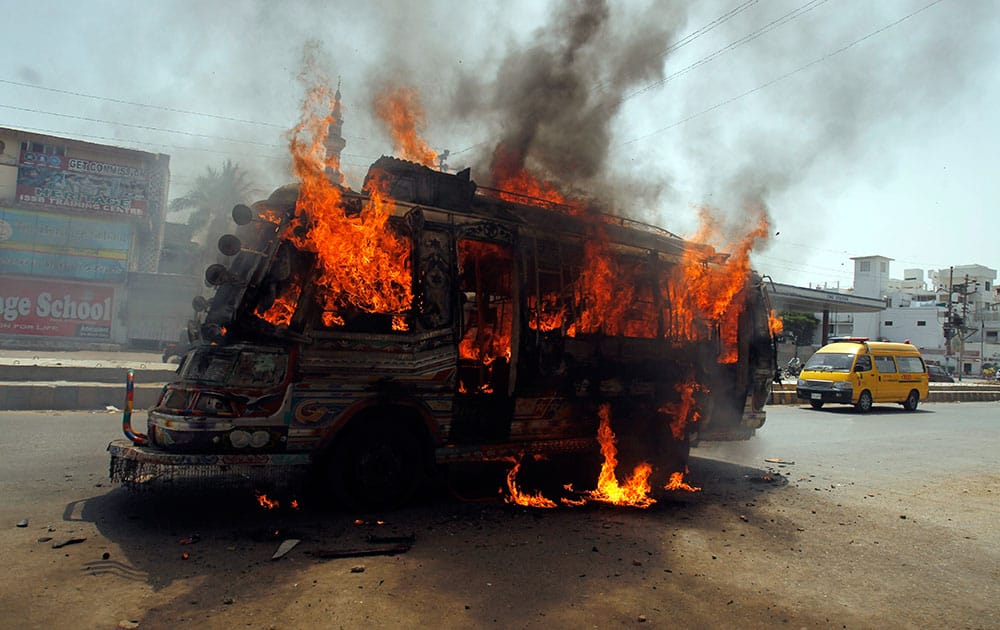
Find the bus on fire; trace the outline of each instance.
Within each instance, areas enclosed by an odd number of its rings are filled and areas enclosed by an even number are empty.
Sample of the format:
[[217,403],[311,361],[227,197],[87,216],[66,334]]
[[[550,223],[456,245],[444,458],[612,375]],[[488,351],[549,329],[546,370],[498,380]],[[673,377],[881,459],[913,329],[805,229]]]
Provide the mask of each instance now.
[[[200,318],[189,326],[194,345],[148,415],[146,435],[133,431],[128,410],[124,439],[110,443],[112,479],[132,485],[159,477],[254,471],[264,475],[303,466],[336,498],[350,505],[378,507],[401,503],[444,463],[506,460],[518,466],[522,458],[605,456],[601,479],[638,484],[646,498],[683,478],[691,444],[701,440],[747,440],[763,423],[776,361],[766,286],[743,258],[726,256],[652,227],[590,211],[476,186],[467,171],[451,175],[385,156],[370,168],[363,195],[335,185],[289,185],[254,205],[233,208],[238,233],[220,238],[219,248],[230,262],[209,266],[205,279],[217,289],[211,300],[196,300]],[[607,498],[598,487],[585,496]]]

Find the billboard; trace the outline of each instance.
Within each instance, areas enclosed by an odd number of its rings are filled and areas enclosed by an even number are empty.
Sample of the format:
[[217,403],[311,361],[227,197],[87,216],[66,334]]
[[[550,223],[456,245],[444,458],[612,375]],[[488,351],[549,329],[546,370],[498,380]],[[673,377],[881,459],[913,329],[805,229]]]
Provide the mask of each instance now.
[[114,309],[114,288],[110,286],[12,278],[5,277],[0,284],[0,335],[26,335],[104,340],[110,340]]
[[14,274],[112,282],[124,282],[128,269],[128,259],[133,227],[129,222],[112,222],[82,217],[0,208],[0,275]]
[[150,184],[148,173],[138,168],[110,163],[22,150],[19,159],[17,183],[17,200],[22,203],[70,208],[108,215],[145,216],[147,208]]

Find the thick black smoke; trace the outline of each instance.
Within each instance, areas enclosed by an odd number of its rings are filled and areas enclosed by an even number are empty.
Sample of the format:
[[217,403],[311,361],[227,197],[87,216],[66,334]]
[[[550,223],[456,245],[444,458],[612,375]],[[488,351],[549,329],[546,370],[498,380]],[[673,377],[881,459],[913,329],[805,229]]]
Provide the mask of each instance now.
[[581,0],[557,6],[548,25],[535,31],[530,45],[510,48],[501,62],[496,80],[487,82],[469,75],[461,78],[452,110],[465,117],[485,117],[501,125],[495,139],[482,146],[473,171],[480,177],[526,169],[540,179],[550,181],[565,191],[580,191],[592,196],[605,189],[613,120],[622,106],[622,96],[629,90],[663,77],[665,52],[677,30],[685,25],[676,3],[656,3],[638,16],[600,0]]

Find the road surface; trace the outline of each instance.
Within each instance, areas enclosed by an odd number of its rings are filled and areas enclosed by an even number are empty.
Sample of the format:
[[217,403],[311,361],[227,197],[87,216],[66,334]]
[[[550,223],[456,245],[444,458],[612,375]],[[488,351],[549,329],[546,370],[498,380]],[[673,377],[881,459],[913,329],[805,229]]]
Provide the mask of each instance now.
[[[120,417],[106,413],[0,412],[0,552],[7,566],[0,574],[0,603],[5,627],[112,628],[137,622],[139,628],[466,627],[644,627],[833,628],[1000,628],[1000,403],[924,404],[916,414],[886,405],[863,417],[849,409],[769,408],[767,425],[749,443],[705,444],[695,449],[688,480],[704,489],[642,510],[599,506],[537,510],[510,506],[495,498],[465,502],[440,496],[414,507],[383,515],[363,515],[320,509],[303,497],[301,508],[262,509],[251,489],[185,488],[135,494],[108,484],[105,444],[118,436]],[[371,535],[414,537],[412,548],[398,555],[327,559],[315,555],[323,551],[368,548]],[[280,560],[269,559],[286,538],[302,541]],[[85,540],[58,548],[52,545],[76,538]]]

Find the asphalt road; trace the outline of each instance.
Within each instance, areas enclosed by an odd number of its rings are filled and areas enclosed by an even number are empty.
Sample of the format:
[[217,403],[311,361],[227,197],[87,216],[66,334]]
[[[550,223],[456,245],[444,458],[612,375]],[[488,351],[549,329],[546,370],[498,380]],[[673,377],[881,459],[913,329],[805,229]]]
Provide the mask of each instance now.
[[[703,488],[641,510],[599,506],[535,510],[510,506],[495,498],[470,503],[438,495],[417,506],[384,515],[359,515],[318,508],[303,497],[301,508],[262,509],[250,488],[184,487],[136,494],[108,484],[105,444],[118,436],[120,417],[106,413],[0,412],[0,552],[7,567],[0,574],[0,627],[115,628],[122,620],[142,628],[466,627],[605,627],[612,626],[768,628],[1000,628],[1000,403],[924,404],[916,414],[886,405],[863,417],[849,409],[769,408],[767,425],[749,443],[705,444],[695,449],[688,481]],[[368,549],[371,535],[415,537],[411,549],[399,555],[325,559],[316,555],[325,550]],[[279,561],[269,560],[280,542],[291,537],[303,541]],[[52,544],[76,538],[83,540],[57,549]]]

